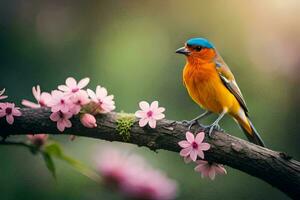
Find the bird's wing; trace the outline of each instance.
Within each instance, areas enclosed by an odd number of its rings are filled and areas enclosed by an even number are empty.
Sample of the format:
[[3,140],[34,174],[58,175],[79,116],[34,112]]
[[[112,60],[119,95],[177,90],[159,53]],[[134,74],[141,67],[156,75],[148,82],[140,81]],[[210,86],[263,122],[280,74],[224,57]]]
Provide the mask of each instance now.
[[215,59],[216,67],[216,68],[218,72],[223,83],[226,87],[236,98],[245,111],[246,115],[248,111],[248,109],[246,103],[240,90],[238,86],[232,73],[227,65],[219,54],[218,53]]

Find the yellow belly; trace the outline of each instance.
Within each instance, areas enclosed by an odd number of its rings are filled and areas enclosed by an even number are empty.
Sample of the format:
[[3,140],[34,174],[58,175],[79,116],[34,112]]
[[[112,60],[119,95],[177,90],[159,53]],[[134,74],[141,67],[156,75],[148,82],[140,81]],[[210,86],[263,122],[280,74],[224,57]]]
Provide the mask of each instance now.
[[203,108],[212,112],[217,113],[221,113],[225,109],[227,109],[229,113],[236,112],[240,107],[238,102],[232,93],[225,87],[220,78],[217,72],[210,68],[206,69],[192,69],[187,65],[184,70],[183,76],[184,82],[189,94],[194,101]]

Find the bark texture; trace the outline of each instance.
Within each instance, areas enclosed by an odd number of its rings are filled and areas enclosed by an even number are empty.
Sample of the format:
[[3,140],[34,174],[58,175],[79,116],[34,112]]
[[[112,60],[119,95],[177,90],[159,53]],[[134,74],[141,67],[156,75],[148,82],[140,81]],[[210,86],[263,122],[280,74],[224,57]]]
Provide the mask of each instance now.
[[[214,131],[211,137],[206,136],[205,141],[211,144],[211,149],[205,153],[206,160],[227,165],[263,180],[285,193],[291,198],[296,199],[300,199],[300,163],[284,153],[275,151],[255,145],[244,140],[235,137],[225,133]],[[153,150],[162,149],[175,152],[179,152],[180,148],[177,143],[181,140],[185,139],[185,133],[188,129],[180,122],[169,120],[163,120],[159,121],[156,129],[144,128],[140,128],[136,122],[132,125],[130,133],[130,139],[126,142],[117,130],[117,121],[122,114],[118,113],[109,113],[111,114],[100,115],[96,117],[98,126],[97,128],[89,129],[82,126],[78,118],[72,119],[72,128],[66,129],[63,134],[80,136],[94,138],[111,141],[117,141],[131,143],[140,146],[145,146]],[[15,118],[15,123],[12,125],[7,124],[4,119],[0,120],[0,135],[4,137],[11,135],[19,135],[39,133],[58,134],[62,134],[56,127],[56,123],[51,121],[49,117],[51,113],[49,109],[44,108],[34,109],[26,109],[21,109],[23,116]],[[192,131],[201,129],[201,127],[195,127]]]

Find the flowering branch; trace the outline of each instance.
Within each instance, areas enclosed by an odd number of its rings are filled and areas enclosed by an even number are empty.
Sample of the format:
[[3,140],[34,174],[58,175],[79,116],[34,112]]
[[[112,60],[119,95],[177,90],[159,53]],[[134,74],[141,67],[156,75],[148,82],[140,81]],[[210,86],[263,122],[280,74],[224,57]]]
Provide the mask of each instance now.
[[[124,141],[123,137],[118,131],[118,122],[124,114],[120,113],[109,113],[96,116],[97,127],[93,128],[87,128],[82,125],[78,116],[71,119],[73,126],[67,129],[62,133],[57,129],[56,124],[49,119],[51,112],[49,108],[25,108],[20,110],[23,116],[16,118],[13,126],[0,119],[0,135],[5,138],[10,135],[19,135],[44,133],[55,134],[63,134],[81,136],[106,140],[111,141],[117,141],[131,143],[140,146],[145,146],[153,150],[163,149],[175,152],[179,152],[181,149],[177,142],[184,140],[188,128],[180,122],[168,120],[159,120],[155,129],[151,129],[147,126],[142,128],[138,125],[137,119],[132,116],[134,122],[131,127],[129,140]],[[214,162],[227,165],[231,167],[242,171],[248,174],[259,178],[267,182],[285,193],[292,198],[296,198],[300,196],[300,163],[283,153],[278,152],[255,145],[248,142],[225,133],[218,132],[214,132],[210,139],[207,135],[204,140],[209,143],[211,147],[205,154],[205,159],[210,162]],[[196,131],[195,127],[191,131]]]

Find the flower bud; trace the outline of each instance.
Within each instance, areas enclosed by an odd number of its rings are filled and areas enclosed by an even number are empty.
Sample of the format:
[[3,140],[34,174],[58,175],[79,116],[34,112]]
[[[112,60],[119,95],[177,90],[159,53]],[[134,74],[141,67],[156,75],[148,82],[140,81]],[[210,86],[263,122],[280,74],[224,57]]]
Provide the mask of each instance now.
[[96,120],[94,116],[88,113],[86,113],[82,115],[80,119],[80,120],[83,125],[84,126],[88,128],[93,128],[97,127],[97,125]]

